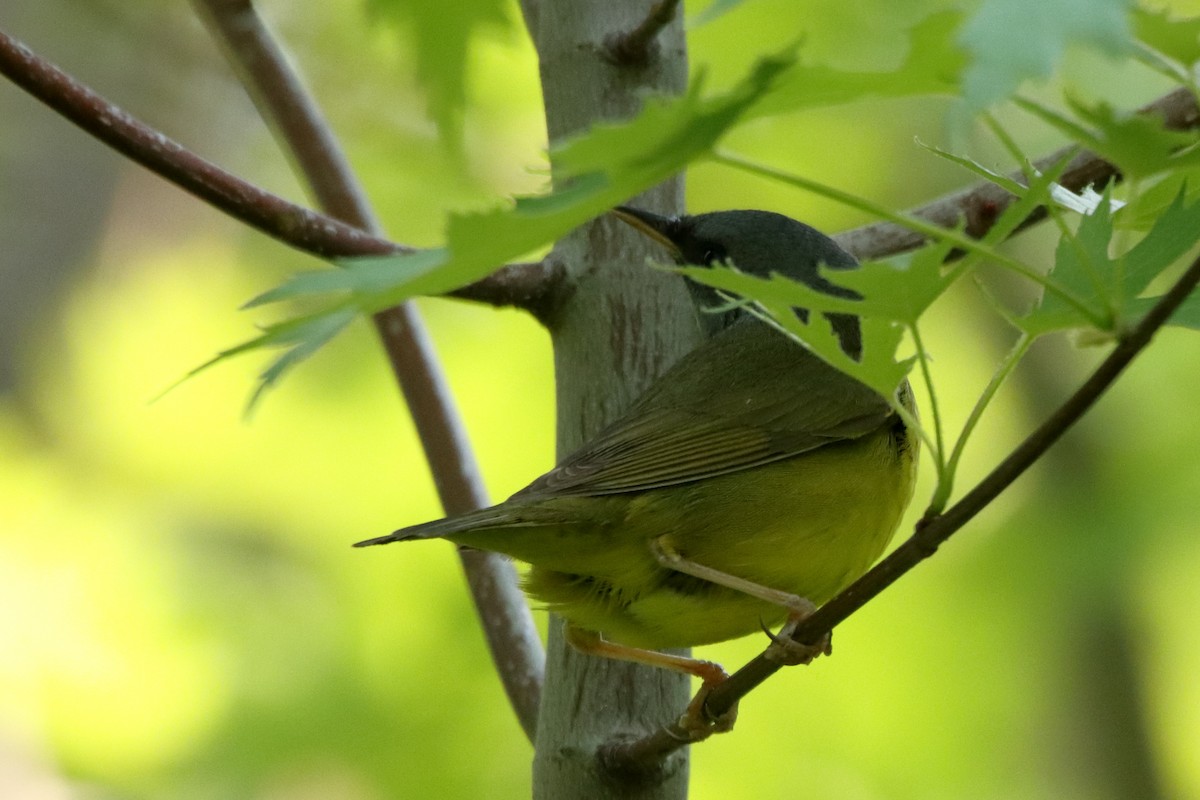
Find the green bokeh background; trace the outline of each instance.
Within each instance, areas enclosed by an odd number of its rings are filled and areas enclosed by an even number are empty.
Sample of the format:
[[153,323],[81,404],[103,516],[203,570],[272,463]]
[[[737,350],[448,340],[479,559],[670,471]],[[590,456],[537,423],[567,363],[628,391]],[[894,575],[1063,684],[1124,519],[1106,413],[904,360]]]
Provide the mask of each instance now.
[[[247,335],[266,312],[235,312],[241,302],[312,262],[229,221],[95,144],[6,83],[0,87],[0,797],[351,798],[528,796],[530,752],[493,674],[449,544],[353,552],[350,542],[440,514],[417,441],[369,326],[360,324],[292,376],[247,423],[241,413],[258,365],[250,358],[215,369],[150,403],[185,371]],[[836,657],[779,675],[743,702],[737,731],[693,750],[693,797],[952,798],[1200,798],[1200,521],[1200,423],[1194,409],[1200,337],[1170,330],[1054,453],[932,559],[838,629]],[[443,215],[543,187],[544,137],[533,50],[517,27],[487,26],[472,42],[460,153],[441,145],[417,82],[410,30],[371,23],[358,0],[305,4],[261,4],[325,106],[393,237],[419,246],[438,243]],[[187,4],[104,0],[6,0],[0,24],[118,103],[236,173],[293,198],[304,195]],[[428,299],[424,311],[494,498],[513,492],[553,464],[553,389],[547,336],[523,315]],[[969,179],[913,144],[913,139],[959,146],[1008,168],[988,140],[947,134],[943,99],[867,104],[764,121],[732,136],[729,147],[896,207],[914,206]],[[804,34],[808,57],[859,70],[886,67],[902,55],[901,32],[934,3],[795,2],[750,2],[692,35],[692,59],[718,87],[736,81],[756,55]],[[1054,340],[1038,347],[971,445],[961,486],[979,477],[1075,385],[1101,354]],[[936,307],[927,332],[947,418],[961,423],[1008,334],[967,288]],[[688,175],[692,210],[751,206],[781,210],[832,232],[867,221],[829,202],[711,166]],[[1165,87],[1139,68],[1073,52],[1057,84],[1031,90],[1054,99],[1064,83],[1122,106],[1140,105]],[[702,654],[736,667],[763,646],[753,638],[703,649]],[[1002,112],[1033,154],[1058,144],[1052,134]],[[1042,259],[1050,239],[1036,232],[1011,246]]]

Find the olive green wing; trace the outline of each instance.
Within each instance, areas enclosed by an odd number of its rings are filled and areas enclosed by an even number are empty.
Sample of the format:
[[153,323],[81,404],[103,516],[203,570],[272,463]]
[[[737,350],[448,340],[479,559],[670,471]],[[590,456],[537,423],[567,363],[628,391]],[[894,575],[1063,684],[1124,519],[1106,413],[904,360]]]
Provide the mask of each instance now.
[[831,443],[861,437],[895,421],[895,413],[878,393],[829,366],[786,337],[755,320],[746,320],[707,341],[672,367],[618,420],[517,495],[595,495],[640,491],[694,481],[791,457]]

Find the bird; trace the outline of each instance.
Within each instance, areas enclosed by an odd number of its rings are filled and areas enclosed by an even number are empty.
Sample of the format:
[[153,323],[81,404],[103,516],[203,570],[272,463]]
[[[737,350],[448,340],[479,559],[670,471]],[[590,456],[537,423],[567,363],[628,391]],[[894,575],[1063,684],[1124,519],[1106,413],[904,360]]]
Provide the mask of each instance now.
[[[711,689],[727,676],[718,664],[662,651],[738,638],[776,625],[793,626],[860,576],[882,555],[913,495],[919,446],[916,434],[881,394],[826,363],[793,339],[709,287],[689,280],[688,287],[708,337],[660,376],[626,411],[549,471],[498,505],[401,529],[354,546],[442,538],[464,547],[500,552],[529,565],[522,584],[528,596],[566,620],[566,640],[582,652],[695,674]],[[676,263],[703,266],[727,264],[762,278],[777,273],[828,294],[854,299],[860,296],[823,275],[857,268],[857,260],[818,230],[782,214],[758,210],[734,210],[666,217],[626,205],[610,213],[667,249]],[[845,353],[859,360],[863,345],[856,315],[824,314]],[[915,414],[912,392],[905,381],[897,391],[898,402]],[[806,651],[789,663],[810,660],[818,652]]]

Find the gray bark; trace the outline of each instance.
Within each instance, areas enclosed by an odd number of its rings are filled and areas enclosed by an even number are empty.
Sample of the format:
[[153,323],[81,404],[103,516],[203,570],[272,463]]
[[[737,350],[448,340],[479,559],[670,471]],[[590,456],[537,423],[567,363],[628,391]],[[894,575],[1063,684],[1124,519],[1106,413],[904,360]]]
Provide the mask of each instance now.
[[[567,268],[573,293],[549,322],[554,347],[558,406],[558,445],[560,456],[573,450],[628,405],[646,385],[701,338],[695,314],[679,279],[645,268],[646,242],[615,220],[601,219],[573,233],[557,245],[555,255]],[[660,773],[632,783],[605,773],[595,758],[597,747],[616,736],[645,734],[673,718],[688,701],[688,681],[683,676],[578,654],[564,644],[560,621],[553,619],[549,638],[546,678],[537,731],[533,781],[535,798],[681,798],[687,795],[687,752],[670,758]],[[686,86],[686,54],[681,23],[677,20],[658,37],[658,55],[644,68],[622,68],[609,63],[602,54],[605,37],[637,26],[653,4],[648,0],[576,0],[525,5],[525,15],[539,54],[549,136],[551,145],[603,118],[624,119],[636,113],[645,92],[679,93]],[[662,213],[682,212],[683,188],[681,177],[656,188],[633,202]]]

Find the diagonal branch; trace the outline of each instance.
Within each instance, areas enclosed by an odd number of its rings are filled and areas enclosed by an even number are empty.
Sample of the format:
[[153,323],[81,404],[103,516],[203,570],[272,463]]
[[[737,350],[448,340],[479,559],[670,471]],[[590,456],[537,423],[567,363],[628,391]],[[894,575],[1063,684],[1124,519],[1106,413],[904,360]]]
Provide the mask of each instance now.
[[[836,626],[925,559],[1014,482],[1075,424],[1098,400],[1200,283],[1200,258],[1196,259],[1146,316],[1116,346],[1083,385],[961,500],[941,514],[920,519],[911,537],[858,580],[797,626],[792,637],[799,642],[816,643]],[[659,762],[665,755],[696,740],[681,726],[673,724],[635,742],[615,742],[601,748],[600,756],[607,764],[637,771]],[[782,667],[760,654],[714,690],[705,701],[705,714],[716,720],[731,710],[738,701]]]
[[129,115],[4,33],[0,32],[0,71],[13,82],[105,144],[227,214],[287,244],[323,258],[351,255],[376,255],[411,250],[369,234],[353,226],[296,205],[241,180]]
[[[947,195],[908,212],[941,227],[953,228],[962,221],[966,226],[966,234],[981,239],[1003,213],[1018,198],[996,184],[985,181]],[[915,249],[927,242],[923,235],[890,222],[879,222],[848,231],[834,237],[840,245],[863,260],[891,255]],[[1180,88],[1160,97],[1139,109],[1137,113],[1159,117],[1166,128],[1173,130],[1191,129],[1200,126],[1200,111],[1194,94],[1187,88]],[[1074,192],[1121,177],[1115,166],[1091,152],[1083,151],[1071,160],[1059,180],[1060,184]],[[1073,147],[1066,147],[1035,160],[1032,165],[1041,172],[1047,170],[1067,155]],[[1023,230],[1047,217],[1045,207],[1039,207],[1016,230]],[[1021,184],[1026,180],[1023,171],[1015,170],[1007,176]]]
[[[250,0],[193,0],[226,51],[263,116],[272,124],[322,208],[333,216],[380,237],[381,226],[325,119],[256,13]],[[376,315],[374,321],[410,410],[446,512],[451,515],[484,506],[488,502],[469,443],[421,319],[413,304],[407,303]],[[520,723],[531,739],[535,728],[545,660],[529,609],[518,587],[513,563],[498,554],[460,549],[459,553],[496,668]]]
[[[189,151],[110,103],[0,31],[0,73],[86,131],[138,163],[231,216],[288,245],[325,259],[404,252],[410,249],[292,203],[241,180]],[[563,269],[554,262],[507,265],[489,277],[451,293],[455,297],[496,305],[523,308],[544,321],[561,300]],[[991,182],[981,182],[917,208],[910,213],[949,228],[965,220],[969,234],[981,237],[1016,198]],[[874,223],[834,236],[843,247],[861,258],[876,258],[915,249],[925,243],[922,235],[891,223]],[[1160,116],[1168,129],[1179,130],[1200,126],[1200,109],[1189,89],[1179,89],[1162,96],[1139,111]],[[1086,151],[1074,159],[1059,182],[1074,191],[1120,177],[1113,165]],[[1054,163],[1065,151],[1058,151],[1033,162],[1039,168]],[[1041,208],[1022,224],[1022,229],[1045,217]],[[525,14],[536,13],[533,0],[526,0]],[[1014,180],[1024,178],[1019,170],[1009,174]],[[235,4],[245,0],[213,0]]]
[[[324,259],[412,252],[411,248],[371,234],[358,227],[295,204],[232,175],[128,114],[4,33],[0,31],[0,72],[21,88],[88,133],[125,156],[219,210],[285,244]],[[559,289],[559,268],[552,264],[535,263],[506,266],[490,277],[459,291],[464,298],[501,306],[516,306],[528,309],[540,318],[555,305],[551,293]],[[347,200],[322,177],[319,198],[348,208]],[[296,157],[306,171],[316,159],[310,155],[320,147],[310,143]],[[300,112],[294,104],[288,109],[279,109],[286,119]],[[217,5],[237,6],[241,3],[217,0]],[[332,160],[328,167],[318,167],[336,176]]]
[[223,45],[230,63],[267,123],[283,143],[286,154],[294,160],[297,173],[303,177],[318,206],[330,215],[382,238],[382,226],[371,208],[338,142],[319,109],[258,15],[251,0],[193,0],[193,4],[217,40]]

